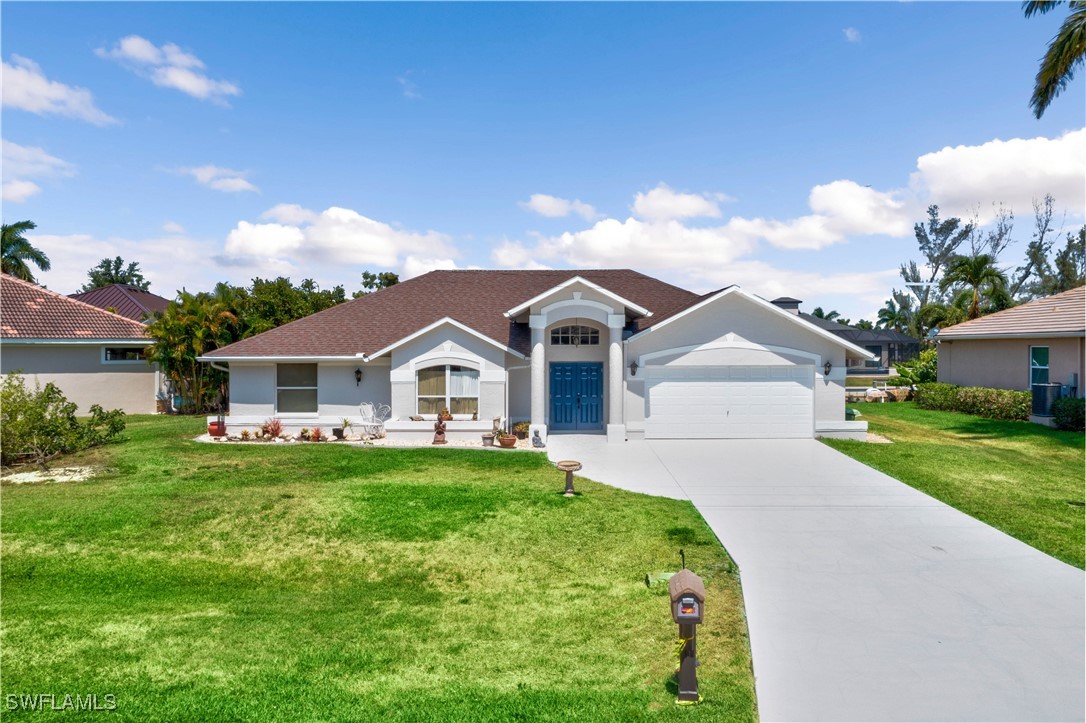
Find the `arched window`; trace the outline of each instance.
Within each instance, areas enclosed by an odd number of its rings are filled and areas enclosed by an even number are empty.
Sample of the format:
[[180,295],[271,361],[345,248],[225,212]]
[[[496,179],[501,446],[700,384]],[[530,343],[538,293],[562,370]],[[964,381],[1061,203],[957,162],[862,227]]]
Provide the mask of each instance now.
[[419,369],[417,373],[417,413],[421,415],[436,415],[446,408],[454,415],[473,415],[478,413],[479,389],[479,371],[471,368],[455,365],[443,365]]
[[553,328],[551,332],[551,345],[567,346],[599,345],[599,330],[592,327],[581,325],[571,325]]

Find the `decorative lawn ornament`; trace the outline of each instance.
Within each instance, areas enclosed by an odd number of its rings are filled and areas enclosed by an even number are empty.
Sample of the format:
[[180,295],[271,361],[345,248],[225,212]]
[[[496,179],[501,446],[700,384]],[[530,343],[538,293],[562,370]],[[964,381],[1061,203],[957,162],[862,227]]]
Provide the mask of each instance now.
[[573,473],[582,469],[582,464],[574,460],[564,460],[556,463],[556,468],[566,473],[565,487],[564,496],[568,497],[572,497],[576,495],[573,483]]

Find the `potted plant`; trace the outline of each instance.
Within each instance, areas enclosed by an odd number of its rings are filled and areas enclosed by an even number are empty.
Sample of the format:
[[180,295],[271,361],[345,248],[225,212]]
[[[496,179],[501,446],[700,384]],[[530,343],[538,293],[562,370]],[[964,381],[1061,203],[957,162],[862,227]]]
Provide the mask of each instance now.
[[519,439],[527,439],[529,431],[530,425],[529,421],[521,421],[513,424],[512,429],[514,435]]
[[484,447],[493,447],[495,439],[495,433],[490,432],[482,434],[482,442]]
[[346,434],[346,430],[351,428],[352,424],[350,418],[343,418],[340,427],[333,427],[332,431],[335,438],[341,440],[345,438]]
[[512,448],[516,445],[517,437],[512,433],[505,431],[498,432],[497,440],[500,446],[504,448]]

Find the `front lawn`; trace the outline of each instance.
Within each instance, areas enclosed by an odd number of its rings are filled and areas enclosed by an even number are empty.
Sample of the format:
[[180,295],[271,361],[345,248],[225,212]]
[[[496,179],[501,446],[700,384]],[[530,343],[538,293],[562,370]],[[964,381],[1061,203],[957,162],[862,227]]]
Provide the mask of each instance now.
[[[60,462],[97,465],[105,470],[89,482],[2,487],[2,688],[0,696],[39,693],[116,695],[115,717],[128,720],[673,720],[755,720],[750,656],[737,572],[708,527],[689,503],[644,496],[578,480],[579,498],[562,498],[563,477],[536,453],[441,449],[403,450],[303,445],[210,445],[190,442],[204,424],[198,419],[132,417],[124,441]],[[678,709],[671,683],[677,627],[671,622],[665,590],[645,588],[644,573],[676,568],[680,546],[710,591],[698,647],[704,705]]]
[[869,423],[869,431],[891,438],[894,444],[874,444],[843,440],[824,440],[832,447],[1021,540],[1057,558],[1081,568],[1086,567],[1086,518],[1084,514],[1084,435],[1080,432],[1059,431],[1026,422],[994,421],[957,413],[923,410],[910,403],[863,403],[854,405]]

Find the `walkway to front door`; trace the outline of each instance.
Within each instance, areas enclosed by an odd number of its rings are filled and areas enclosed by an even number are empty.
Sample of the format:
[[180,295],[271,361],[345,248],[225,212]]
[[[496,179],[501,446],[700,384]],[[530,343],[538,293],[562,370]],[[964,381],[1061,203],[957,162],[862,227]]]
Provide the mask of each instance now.
[[595,362],[551,362],[550,367],[550,415],[548,428],[552,431],[590,431],[603,429],[602,408],[603,382],[603,364]]

